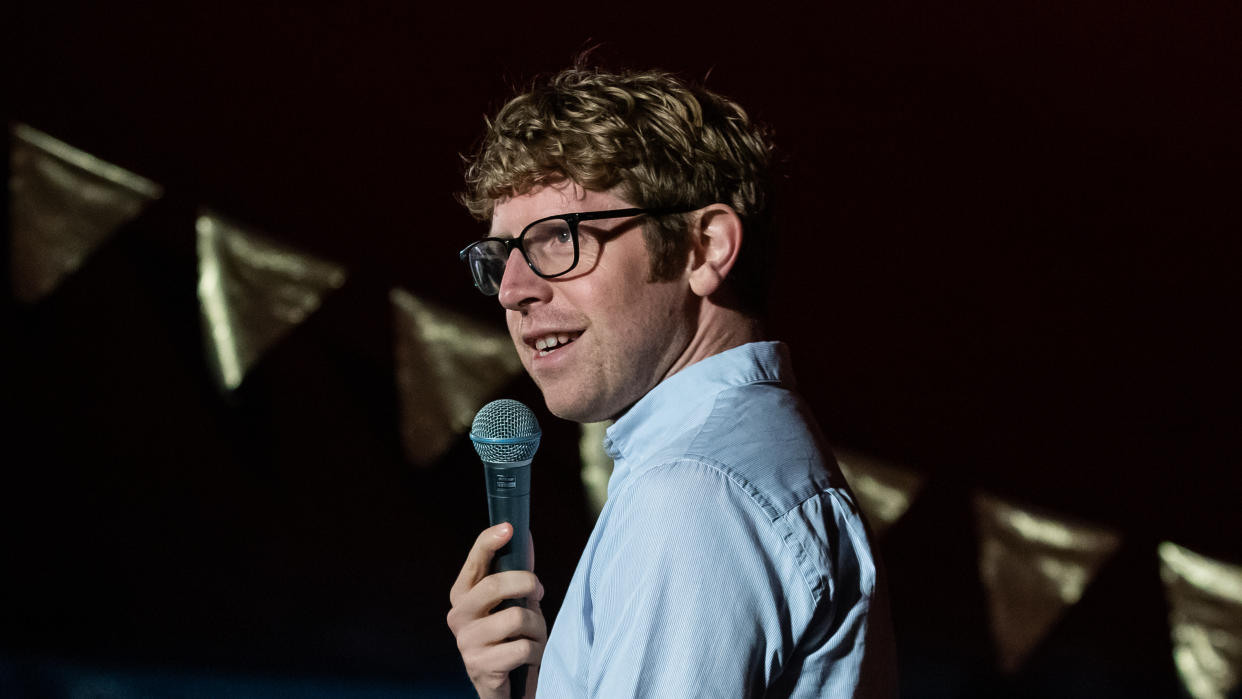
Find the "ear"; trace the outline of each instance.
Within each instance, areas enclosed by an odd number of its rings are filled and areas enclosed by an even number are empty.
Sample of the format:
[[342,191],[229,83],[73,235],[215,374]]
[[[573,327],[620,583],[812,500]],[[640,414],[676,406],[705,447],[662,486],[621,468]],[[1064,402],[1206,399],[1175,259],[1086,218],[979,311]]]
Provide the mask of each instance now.
[[716,292],[723,284],[724,280],[733,266],[741,249],[743,230],[742,222],[733,208],[727,205],[717,203],[696,211],[691,227],[692,244],[689,262],[689,281],[692,292],[705,298]]

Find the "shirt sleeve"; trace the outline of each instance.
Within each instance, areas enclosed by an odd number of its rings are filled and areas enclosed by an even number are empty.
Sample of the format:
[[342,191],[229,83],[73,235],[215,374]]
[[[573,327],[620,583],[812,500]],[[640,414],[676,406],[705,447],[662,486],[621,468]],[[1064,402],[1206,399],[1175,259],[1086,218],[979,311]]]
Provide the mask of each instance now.
[[[797,573],[797,565],[762,510],[737,482],[711,464],[683,460],[650,469],[613,496],[609,517],[589,569],[591,642],[587,690],[591,697],[738,697],[763,695],[799,634],[789,612],[788,595],[811,595]],[[798,600],[796,607],[807,607],[806,600]]]

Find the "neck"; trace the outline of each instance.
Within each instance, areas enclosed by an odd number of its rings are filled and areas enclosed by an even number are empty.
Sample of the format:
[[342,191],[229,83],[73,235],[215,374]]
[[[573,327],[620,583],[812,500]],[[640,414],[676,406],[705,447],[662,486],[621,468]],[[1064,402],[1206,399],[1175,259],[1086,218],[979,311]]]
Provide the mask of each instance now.
[[765,333],[761,321],[737,310],[717,305],[708,301],[703,303],[699,310],[699,320],[694,334],[678,360],[665,375],[665,379],[690,365],[714,355],[744,344],[765,339]]

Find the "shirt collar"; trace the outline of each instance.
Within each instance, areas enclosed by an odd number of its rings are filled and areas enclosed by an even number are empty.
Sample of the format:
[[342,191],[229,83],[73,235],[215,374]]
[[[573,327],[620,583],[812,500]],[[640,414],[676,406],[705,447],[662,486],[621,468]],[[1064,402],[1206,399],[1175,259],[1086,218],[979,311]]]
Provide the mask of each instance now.
[[[683,431],[684,425],[692,421],[703,421],[719,393],[729,388],[754,383],[778,383],[792,389],[794,382],[788,348],[784,343],[772,341],[749,343],[730,349],[697,362],[662,381],[635,404],[607,430],[603,445],[606,452],[617,462],[631,462],[639,464],[666,443],[670,437]],[[611,482],[616,482],[623,473],[615,473]],[[618,469],[626,469],[621,463],[617,463]]]

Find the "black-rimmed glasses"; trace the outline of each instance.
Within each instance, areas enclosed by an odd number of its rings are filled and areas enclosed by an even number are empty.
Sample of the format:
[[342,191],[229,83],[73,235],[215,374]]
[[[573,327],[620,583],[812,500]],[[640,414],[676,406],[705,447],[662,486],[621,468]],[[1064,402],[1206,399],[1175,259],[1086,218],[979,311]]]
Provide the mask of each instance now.
[[554,278],[567,274],[581,264],[589,268],[594,264],[602,246],[600,238],[590,234],[580,234],[578,224],[584,221],[629,217],[643,214],[653,216],[689,212],[690,208],[628,209],[560,214],[539,219],[529,224],[514,238],[485,238],[469,245],[459,253],[459,258],[469,266],[476,288],[486,295],[498,295],[508,258],[514,248],[520,251],[532,271],[541,278]]

